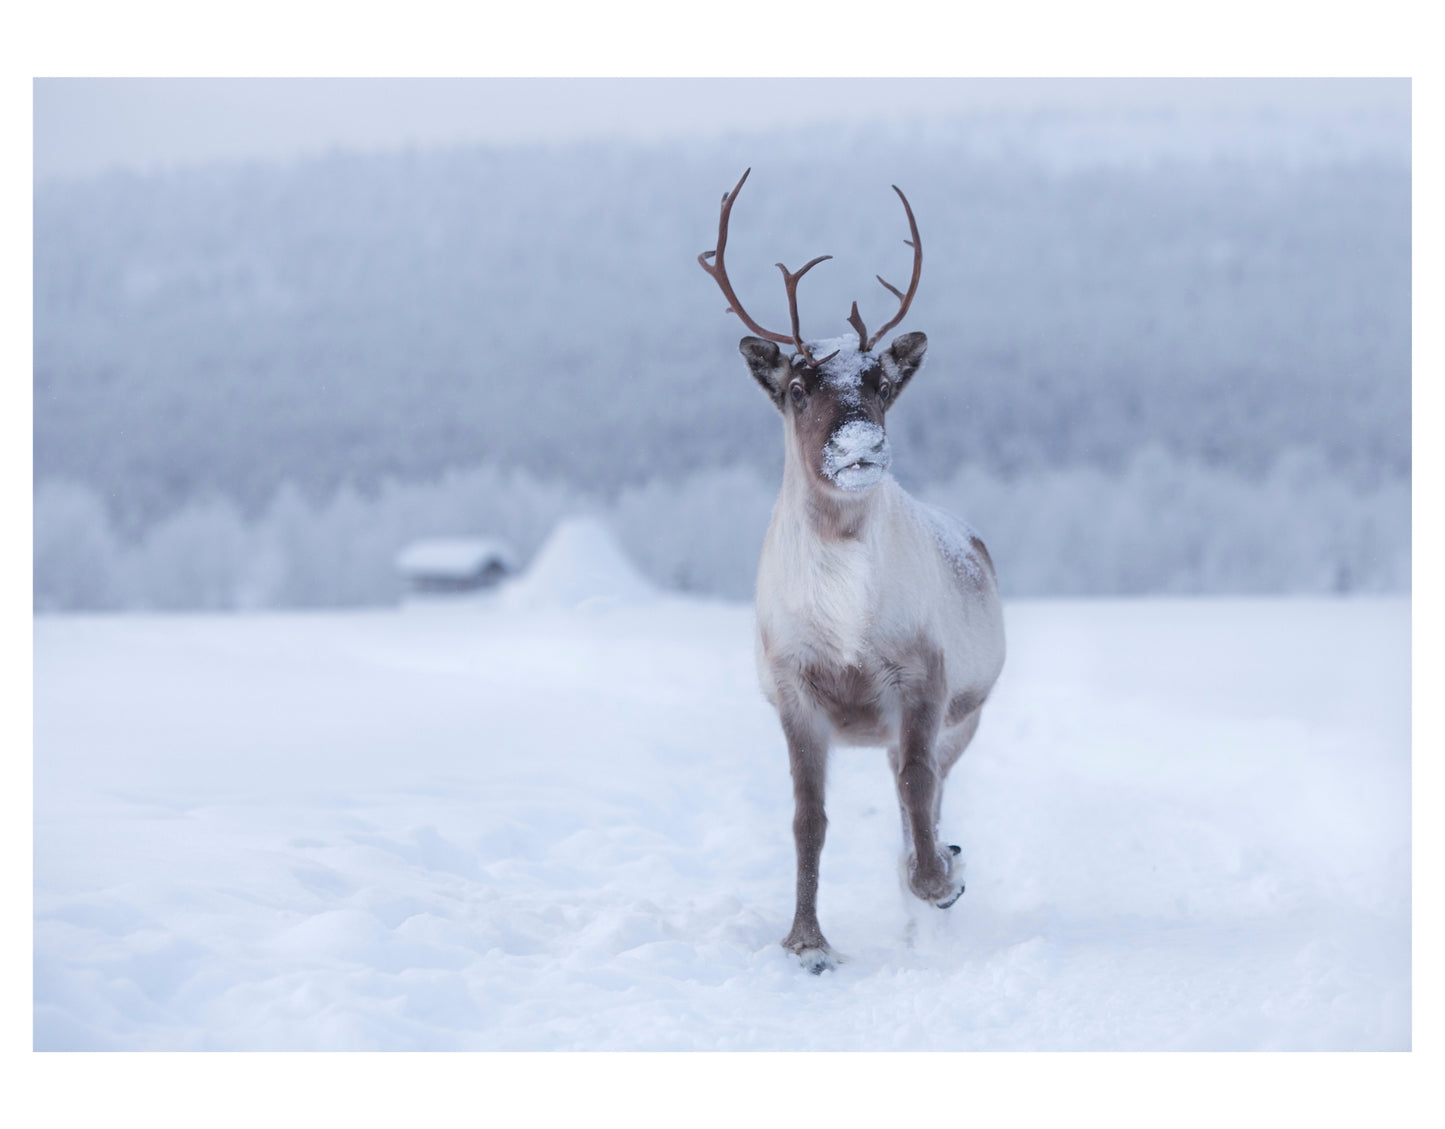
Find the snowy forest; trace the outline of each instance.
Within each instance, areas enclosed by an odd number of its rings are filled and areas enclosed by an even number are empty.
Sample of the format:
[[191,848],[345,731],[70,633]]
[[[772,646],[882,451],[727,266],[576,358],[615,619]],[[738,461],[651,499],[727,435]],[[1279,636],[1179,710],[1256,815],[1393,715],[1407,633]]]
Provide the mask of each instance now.
[[889,416],[896,476],[909,490],[966,518],[988,542],[1006,595],[1408,591],[1410,586],[1411,176],[1408,113],[1251,114],[992,112],[914,126],[800,130],[714,141],[421,150],[40,181],[34,191],[34,601],[37,611],[137,608],[251,608],[389,603],[402,592],[393,555],[416,536],[474,534],[509,539],[525,561],[563,515],[600,515],[643,571],[665,588],[747,599],[781,464],[780,425],[735,350],[743,330],[695,259],[715,244],[719,199],[747,166],[754,170],[733,214],[728,266],[746,304],[766,324],[787,321],[777,263],[833,254],[799,289],[805,335],[836,335],[854,298],[871,327],[894,307],[872,276],[907,281],[906,220],[889,184],[904,188],[918,217],[925,254],[921,289],[904,326],[929,334],[928,363]]

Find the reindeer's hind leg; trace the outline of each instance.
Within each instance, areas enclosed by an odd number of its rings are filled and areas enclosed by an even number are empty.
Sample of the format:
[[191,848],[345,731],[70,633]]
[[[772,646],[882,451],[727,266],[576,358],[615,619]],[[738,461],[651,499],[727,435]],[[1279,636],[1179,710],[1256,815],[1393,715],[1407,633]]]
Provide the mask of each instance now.
[[940,818],[943,785],[949,771],[961,757],[977,732],[981,714],[981,705],[956,725],[944,731],[940,736],[938,744],[939,786],[935,794],[934,821],[936,826]]
[[795,918],[789,933],[782,945],[797,956],[805,968],[816,974],[834,967],[838,959],[824,938],[817,919],[816,903],[821,853],[827,825],[824,803],[826,772],[827,741],[815,719],[800,710],[782,710],[782,723],[788,745],[795,800],[794,832],[797,862]]

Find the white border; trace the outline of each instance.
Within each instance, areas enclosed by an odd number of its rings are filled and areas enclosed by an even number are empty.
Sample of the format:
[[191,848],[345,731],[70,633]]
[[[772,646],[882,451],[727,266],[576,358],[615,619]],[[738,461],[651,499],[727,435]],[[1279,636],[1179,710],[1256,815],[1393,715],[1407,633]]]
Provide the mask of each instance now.
[[[1439,748],[1438,673],[1438,458],[1430,442],[1440,418],[1439,265],[1440,136],[1439,42],[1420,4],[1387,2],[1344,6],[1231,0],[1204,5],[1105,2],[936,7],[915,2],[798,4],[748,0],[722,5],[626,2],[517,5],[415,3],[385,6],[263,1],[242,6],[186,3],[50,3],[7,14],[4,138],[14,164],[4,186],[5,340],[8,378],[6,508],[13,528],[29,529],[30,311],[29,201],[30,77],[37,75],[621,75],[1262,75],[1407,76],[1414,78],[1415,287],[1415,390],[1415,609],[1416,749]],[[1426,1071],[1439,1071],[1438,838],[1431,821],[1440,795],[1438,757],[1415,758],[1415,1051],[1396,1055],[687,1055],[43,1055],[30,1054],[29,553],[5,553],[10,678],[6,679],[7,854],[4,1047],[10,1068],[6,1108],[28,1124],[373,1124],[432,1119],[543,1124],[569,1117],[710,1125],[821,1118],[872,1123],[918,1111],[985,1125],[1100,1118],[1111,1124],[1423,1124],[1431,1102]]]

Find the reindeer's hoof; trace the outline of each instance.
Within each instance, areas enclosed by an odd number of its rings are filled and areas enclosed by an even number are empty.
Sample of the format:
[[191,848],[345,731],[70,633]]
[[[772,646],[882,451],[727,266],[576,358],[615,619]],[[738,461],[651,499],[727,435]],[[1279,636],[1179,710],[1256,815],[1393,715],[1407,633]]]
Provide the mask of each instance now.
[[938,850],[936,865],[925,870],[919,867],[915,856],[910,856],[907,862],[908,888],[919,899],[943,909],[951,907],[964,892],[963,865],[958,858],[962,849],[953,844]]
[[934,903],[939,909],[946,909],[952,906],[962,895],[966,891],[964,886],[961,882],[956,892],[946,900],[942,901],[938,901]]
[[819,930],[815,927],[802,929],[795,928],[782,943],[783,947],[795,956],[803,968],[815,975],[834,968],[843,960],[829,946]]
[[827,949],[809,948],[801,951],[796,954],[800,964],[805,970],[814,975],[820,975],[826,970],[835,970],[839,959]]
[[[946,909],[964,895],[964,877],[956,871],[962,868],[962,863],[958,863],[958,867],[955,867],[955,876],[958,880],[958,891],[955,895],[943,902],[932,902],[940,909]],[[948,849],[956,859],[965,850],[956,843],[948,843]]]
[[[965,886],[960,875],[957,891],[945,900],[934,902],[938,909],[946,909],[952,906],[962,895],[965,891]],[[955,859],[961,854],[961,846],[950,844],[948,848]]]

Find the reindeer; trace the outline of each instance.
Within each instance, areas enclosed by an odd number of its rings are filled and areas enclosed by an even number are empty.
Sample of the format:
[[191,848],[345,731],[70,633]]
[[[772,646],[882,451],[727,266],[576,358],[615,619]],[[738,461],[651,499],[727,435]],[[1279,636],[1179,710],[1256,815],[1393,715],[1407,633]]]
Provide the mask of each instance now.
[[756,656],[762,690],[779,715],[788,749],[795,802],[796,906],[793,924],[782,945],[815,975],[840,961],[821,931],[815,911],[820,859],[827,823],[824,804],[827,753],[831,744],[885,746],[896,783],[904,838],[900,870],[906,893],[945,910],[964,892],[958,846],[940,845],[937,827],[945,777],[977,732],[981,710],[1001,670],[1005,651],[1001,608],[993,564],[983,543],[965,524],[910,497],[892,478],[884,416],[922,365],[927,343],[923,332],[904,333],[878,352],[880,339],[903,320],[917,291],[922,265],[921,238],[908,198],[894,185],[907,214],[915,262],[906,294],[877,277],[900,304],[895,316],[870,336],[854,302],[847,322],[857,336],[805,341],[799,329],[797,282],[830,255],[817,257],[793,273],[780,263],[791,316],[791,334],[767,331],[746,313],[728,278],[724,260],[730,213],[750,168],[722,201],[716,248],[697,257],[752,335],[738,345],[751,373],[783,417],[785,461],[780,491],[762,549],[756,588]]

